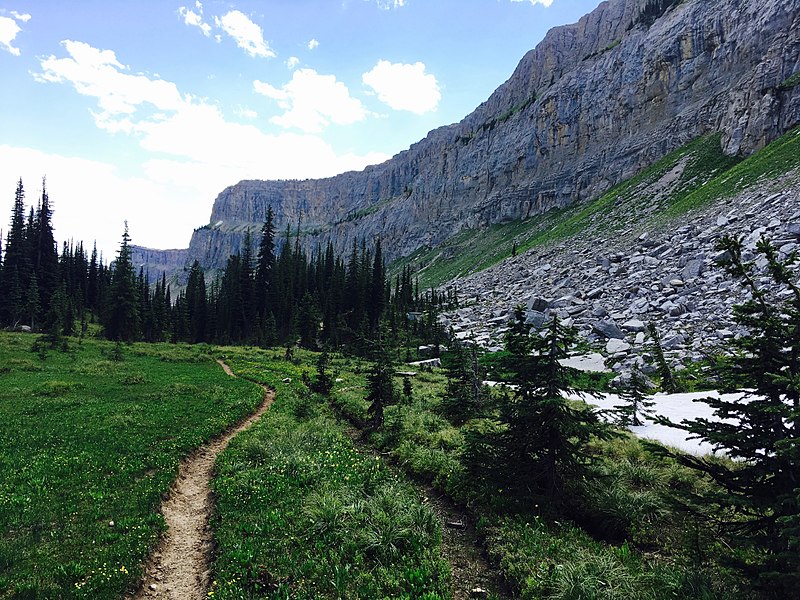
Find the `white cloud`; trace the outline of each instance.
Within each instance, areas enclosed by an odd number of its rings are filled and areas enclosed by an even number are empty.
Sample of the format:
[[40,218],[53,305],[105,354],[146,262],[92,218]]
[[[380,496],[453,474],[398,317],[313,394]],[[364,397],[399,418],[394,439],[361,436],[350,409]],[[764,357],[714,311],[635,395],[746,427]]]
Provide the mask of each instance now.
[[[131,74],[112,50],[100,50],[81,42],[63,42],[69,56],[41,58],[42,72],[35,76],[40,83],[70,83],[78,93],[96,100],[95,124],[103,130],[131,136],[146,154],[136,176],[121,175],[115,167],[106,163],[45,154],[29,149],[0,146],[0,184],[11,191],[18,176],[31,185],[45,173],[57,213],[56,224],[62,234],[91,242],[94,236],[107,235],[100,247],[116,249],[122,229],[122,221],[128,218],[134,243],[157,247],[187,245],[191,229],[205,222],[213,199],[223,188],[242,179],[275,179],[325,177],[389,159],[381,153],[339,155],[319,136],[292,133],[268,134],[253,124],[228,121],[219,106],[180,92],[174,83]],[[350,98],[346,88],[333,77],[320,76],[312,71],[303,71],[281,90],[261,84],[289,108],[284,119],[308,117],[318,123],[351,122],[364,117],[364,110],[359,101]],[[186,232],[182,241],[176,241],[175,223],[185,224]],[[239,109],[239,116],[257,116],[251,110]],[[304,102],[305,95],[316,96],[316,102]]]
[[242,48],[252,57],[262,57],[271,58],[276,56],[275,52],[271,50],[263,37],[263,32],[260,26],[253,22],[243,13],[237,10],[233,10],[221,17],[215,17],[216,26],[222,29],[231,37],[236,41],[238,46]]
[[553,0],[510,0],[513,2],[523,2],[527,1],[531,3],[532,5],[539,4],[543,5],[544,7],[548,7],[552,4]]
[[380,60],[372,70],[362,75],[362,81],[376,92],[380,100],[395,110],[402,110],[422,114],[435,110],[441,99],[441,94],[438,83],[434,75],[427,73],[425,63],[418,62],[413,64],[391,63],[385,60]]
[[287,68],[292,69],[296,68],[300,63],[301,62],[299,58],[295,56],[292,56],[287,59],[286,64]]
[[110,50],[99,50],[83,42],[68,40],[61,42],[70,56],[66,58],[57,58],[53,55],[41,60],[42,72],[33,76],[39,81],[55,83],[70,82],[79,94],[97,99],[100,112],[94,113],[96,122],[100,127],[111,130],[130,130],[129,121],[124,117],[132,115],[145,105],[160,110],[177,110],[186,104],[174,83],[159,79],[151,79],[143,75],[134,75],[124,72],[129,70],[118,61],[114,52]]
[[183,17],[185,25],[198,27],[205,36],[209,38],[211,31],[211,25],[203,21],[203,7],[201,2],[197,1],[195,5],[196,12],[193,10],[183,6],[178,9],[178,14]]
[[375,0],[377,5],[382,9],[387,10],[394,8],[399,8],[405,6],[405,0]]
[[[122,235],[124,221],[128,219],[134,244],[156,247],[174,247],[188,244],[192,229],[207,220],[210,206],[209,202],[196,202],[198,189],[182,186],[165,187],[161,183],[143,176],[125,176],[114,166],[104,162],[52,154],[28,148],[0,145],[0,161],[4,166],[0,178],[0,189],[11,192],[15,188],[17,179],[22,178],[25,188],[27,205],[35,204],[41,192],[41,178],[46,175],[49,196],[54,208],[53,221],[56,238],[59,242],[70,239],[83,242],[87,253],[91,251],[93,241],[97,241],[98,251],[103,253],[105,260],[114,259]],[[182,237],[176,238],[176,223],[186,223]]]
[[12,10],[10,13],[14,18],[21,22],[26,23],[31,19],[31,15],[26,13],[22,14],[16,11]]
[[366,119],[367,112],[359,100],[350,96],[349,89],[332,75],[321,75],[311,69],[306,68],[294,71],[292,80],[279,89],[258,80],[254,81],[254,91],[277,101],[279,107],[285,111],[282,115],[272,118],[271,122],[286,128],[296,128],[309,133],[316,133],[331,123],[343,125],[354,123]]
[[307,46],[309,50],[313,50],[317,48],[320,44],[320,42],[313,38],[308,42]]
[[236,110],[236,114],[241,117],[252,120],[258,118],[258,113],[251,109],[245,107],[241,107]]
[[[20,51],[18,47],[13,46],[13,42],[21,29],[15,20],[8,17],[0,16],[0,47],[2,47],[11,54],[15,56],[20,56]],[[19,19],[24,22],[28,19]],[[29,18],[29,15],[22,15]]]

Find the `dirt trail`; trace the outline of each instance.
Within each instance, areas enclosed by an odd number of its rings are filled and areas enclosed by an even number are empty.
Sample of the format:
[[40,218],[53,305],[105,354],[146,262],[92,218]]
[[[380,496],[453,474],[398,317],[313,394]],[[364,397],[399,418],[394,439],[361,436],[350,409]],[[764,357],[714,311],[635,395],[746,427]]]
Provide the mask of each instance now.
[[[408,481],[418,489],[425,504],[431,508],[439,520],[442,533],[442,555],[450,564],[452,581],[451,592],[454,600],[463,600],[492,597],[499,599],[511,598],[510,593],[498,570],[492,567],[486,557],[472,519],[465,510],[430,485],[419,482],[412,477],[406,477]],[[351,425],[344,429],[358,448],[380,458],[390,464],[394,463],[389,455],[379,452],[363,439],[363,432]],[[402,469],[395,464],[393,468]]]
[[[200,448],[182,462],[176,481],[161,508],[168,527],[165,537],[146,565],[144,581],[140,590],[130,598],[137,600],[152,599],[175,600],[198,600],[207,598],[211,564],[212,538],[209,523],[212,507],[211,489],[210,485],[215,459],[227,446],[233,437],[248,428],[264,414],[274,400],[274,392],[264,386],[264,401],[256,411],[222,435]],[[218,359],[219,364],[229,376],[236,377],[228,365]]]
[[506,586],[499,572],[491,567],[483,552],[478,533],[466,512],[442,494],[430,486],[418,484],[419,488],[425,493],[424,501],[429,505],[440,520],[442,531],[442,553],[451,566],[453,600],[466,600],[472,598],[482,598],[492,596],[496,598],[506,598],[510,597]]

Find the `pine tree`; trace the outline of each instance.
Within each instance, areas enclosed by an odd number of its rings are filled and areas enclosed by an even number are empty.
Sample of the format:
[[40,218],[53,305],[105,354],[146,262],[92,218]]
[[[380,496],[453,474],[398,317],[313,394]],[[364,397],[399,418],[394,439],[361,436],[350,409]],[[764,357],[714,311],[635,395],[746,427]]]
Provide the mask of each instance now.
[[512,354],[505,367],[514,373],[513,383],[517,386],[511,397],[501,404],[499,427],[486,441],[478,441],[472,436],[467,452],[468,468],[479,473],[494,471],[496,483],[521,497],[546,497],[555,508],[563,504],[568,483],[575,481],[583,481],[594,476],[585,446],[593,437],[608,439],[610,432],[593,411],[572,406],[563,396],[570,388],[569,370],[560,364],[576,334],[574,329],[565,327],[554,315],[544,337],[528,334],[524,320],[524,311],[516,310],[514,323],[507,334],[506,347],[522,354]]
[[59,281],[59,275],[58,254],[52,226],[52,212],[48,195],[46,189],[46,180],[43,179],[43,184],[42,194],[38,210],[35,215],[33,234],[29,245],[32,251],[31,259],[33,271],[37,275],[40,294],[40,303],[44,312],[48,311],[51,298],[55,294]]
[[312,350],[317,349],[317,338],[319,331],[319,324],[321,317],[320,312],[315,301],[310,294],[306,293],[303,297],[298,308],[295,329],[299,334],[301,347]]
[[330,372],[330,357],[327,351],[323,351],[318,357],[316,365],[316,374],[315,379],[311,382],[310,389],[315,392],[327,396],[332,391],[334,384],[334,379]]
[[370,404],[368,408],[369,421],[368,426],[372,429],[377,429],[383,426],[384,420],[384,408],[396,402],[396,393],[393,380],[394,370],[388,350],[385,345],[385,331],[379,330],[377,338],[373,343],[373,350],[374,362],[367,376],[368,386],[368,394],[366,399]]
[[375,253],[372,266],[371,276],[368,284],[369,288],[368,304],[367,306],[370,328],[375,332],[385,307],[385,267],[383,263],[381,244],[380,238],[378,239],[375,246]]
[[624,427],[631,426],[639,426],[643,424],[641,418],[653,416],[654,412],[652,408],[655,403],[649,398],[653,388],[645,375],[638,369],[634,368],[630,374],[630,378],[616,389],[622,403],[613,407],[613,412],[616,416],[619,424]]
[[440,404],[441,410],[445,417],[456,425],[462,424],[468,420],[482,416],[488,400],[488,394],[484,386],[482,374],[478,361],[478,351],[474,342],[467,346],[461,340],[454,340],[450,345],[449,359],[446,364],[448,382]]
[[207,300],[204,271],[196,259],[191,266],[185,296],[190,342],[195,343],[206,341],[207,337],[206,330],[207,317],[208,313]]
[[658,372],[661,379],[661,390],[667,393],[675,393],[681,391],[679,386],[674,377],[672,370],[666,360],[658,331],[654,323],[650,321],[647,327],[651,339],[653,352]]
[[135,272],[132,264],[129,245],[130,239],[126,220],[122,240],[114,266],[108,296],[105,302],[104,311],[104,328],[105,336],[109,339],[118,341],[129,342],[136,340],[139,335],[140,316],[138,310],[138,298]]
[[679,461],[708,475],[724,489],[725,493],[706,496],[703,501],[719,507],[718,514],[736,514],[728,525],[729,531],[740,534],[740,539],[758,549],[758,553],[739,565],[754,574],[761,584],[777,597],[793,597],[800,588],[800,287],[796,284],[798,256],[794,253],[782,261],[774,247],[762,238],[756,249],[766,260],[768,272],[776,285],[771,289],[760,284],[753,264],[743,261],[741,239],[725,236],[717,246],[727,257],[723,264],[730,274],[741,281],[749,293],[750,299],[734,308],[734,319],[750,333],[730,342],[731,355],[720,366],[724,380],[743,382],[742,399],[731,400],[710,398],[704,399],[720,420],[698,419],[682,422],[679,427],[724,451],[737,462],[733,463],[686,455],[677,455]]
[[266,316],[270,291],[275,264],[275,238],[274,215],[271,205],[267,211],[266,219],[261,231],[261,237],[257,259],[257,264],[255,274],[255,292],[258,316],[263,320]]
[[240,262],[239,277],[239,286],[241,301],[240,309],[241,341],[251,341],[255,338],[256,328],[256,315],[257,309],[254,285],[254,264],[252,250],[252,240],[249,229],[245,234]]
[[22,309],[24,292],[28,290],[31,267],[27,250],[24,201],[25,195],[23,184],[20,178],[15,193],[15,198],[12,212],[11,223],[5,243],[5,250],[3,263],[2,294],[0,294],[0,322],[4,322],[10,325],[15,325],[26,311]]

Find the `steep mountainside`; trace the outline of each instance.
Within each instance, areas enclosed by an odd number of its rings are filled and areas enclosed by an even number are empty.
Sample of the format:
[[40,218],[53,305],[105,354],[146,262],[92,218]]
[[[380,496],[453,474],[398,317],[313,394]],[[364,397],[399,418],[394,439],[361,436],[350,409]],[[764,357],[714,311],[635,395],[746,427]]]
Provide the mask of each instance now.
[[[381,236],[389,259],[408,255],[419,248],[436,246],[467,228],[480,228],[541,213],[550,209],[593,198],[696,137],[709,132],[721,132],[720,142],[725,153],[749,155],[800,122],[800,0],[609,0],[574,24],[550,30],[544,40],[524,57],[509,80],[462,122],[434,130],[423,140],[383,164],[321,180],[291,181],[243,181],[224,190],[215,200],[209,225],[196,229],[186,256],[189,261],[197,259],[207,268],[222,267],[228,255],[240,248],[246,229],[256,234],[270,205],[275,212],[279,229],[299,223],[309,245],[331,241],[343,252],[357,239]],[[135,256],[143,264],[158,259],[153,253]]]

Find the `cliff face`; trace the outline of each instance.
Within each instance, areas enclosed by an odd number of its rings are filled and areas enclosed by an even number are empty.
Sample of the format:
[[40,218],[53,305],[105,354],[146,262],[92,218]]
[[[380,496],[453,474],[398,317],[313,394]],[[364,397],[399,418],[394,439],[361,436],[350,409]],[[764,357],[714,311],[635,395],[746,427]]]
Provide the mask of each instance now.
[[509,80],[462,122],[434,130],[423,140],[383,164],[321,180],[291,181],[243,181],[224,190],[214,202],[210,223],[194,233],[186,259],[197,259],[207,268],[222,267],[228,255],[240,248],[247,228],[257,235],[268,206],[273,206],[279,231],[299,220],[309,246],[331,242],[342,252],[357,239],[380,236],[388,259],[406,255],[423,246],[433,246],[466,227],[479,228],[594,197],[700,134],[721,130],[724,152],[750,154],[800,121],[800,87],[784,83],[800,70],[800,0],[609,0],[574,24],[553,29],[536,48],[526,54]]

